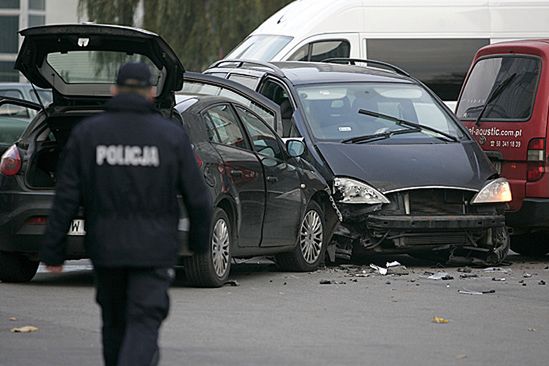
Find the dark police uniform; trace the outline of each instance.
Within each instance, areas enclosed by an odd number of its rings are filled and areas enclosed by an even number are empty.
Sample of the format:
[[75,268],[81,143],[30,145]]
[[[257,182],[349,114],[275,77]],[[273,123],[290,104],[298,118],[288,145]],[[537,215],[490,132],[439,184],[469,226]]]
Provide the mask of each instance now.
[[200,252],[208,247],[212,205],[209,193],[196,162],[188,137],[182,126],[161,116],[145,98],[136,94],[119,94],[107,103],[105,112],[82,122],[75,127],[64,149],[53,207],[50,214],[41,259],[47,265],[61,265],[64,260],[66,233],[81,204],[84,208],[87,235],[85,239],[86,250],[93,264],[96,276],[97,300],[102,310],[103,353],[106,365],[150,365],[157,363],[158,353],[157,339],[159,327],[168,314],[169,304],[168,291],[180,247],[177,237],[178,233],[179,209],[176,198],[179,192],[182,196],[191,222],[189,241],[192,250]]

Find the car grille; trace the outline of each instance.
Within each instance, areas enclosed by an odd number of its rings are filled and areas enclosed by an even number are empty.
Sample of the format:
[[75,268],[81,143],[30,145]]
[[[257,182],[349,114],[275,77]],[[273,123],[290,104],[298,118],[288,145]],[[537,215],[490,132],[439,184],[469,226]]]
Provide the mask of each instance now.
[[411,215],[434,216],[457,215],[463,215],[467,213],[467,207],[475,192],[447,189],[417,189],[419,190],[404,191],[395,193],[396,197],[390,199],[400,203],[399,211]]
[[434,233],[419,235],[408,235],[401,237],[398,241],[397,246],[405,247],[408,246],[423,246],[421,245],[430,246],[453,245],[461,246],[465,245],[469,242],[466,233],[446,233]]

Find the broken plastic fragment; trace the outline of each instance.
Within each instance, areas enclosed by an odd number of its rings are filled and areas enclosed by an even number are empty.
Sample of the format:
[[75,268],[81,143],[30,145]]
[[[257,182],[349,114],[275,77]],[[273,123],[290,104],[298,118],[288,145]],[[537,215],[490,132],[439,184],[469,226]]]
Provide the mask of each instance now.
[[13,333],[30,333],[38,331],[38,328],[34,326],[22,326],[24,327],[12,328],[10,331]]
[[440,324],[448,324],[449,322],[450,321],[442,317],[436,316],[434,316],[432,320],[433,323]]
[[495,290],[491,290],[475,291],[465,289],[463,290],[458,290],[458,293],[463,294],[474,295],[478,295],[495,293]]
[[499,267],[489,267],[484,269],[484,272],[498,272],[507,273],[511,271],[510,269],[507,269]]
[[453,277],[451,276],[446,272],[438,272],[429,276],[428,279],[435,280],[453,280]]
[[374,269],[376,271],[380,274],[382,275],[386,275],[388,271],[387,268],[385,268],[378,266],[374,264],[370,264],[370,268]]

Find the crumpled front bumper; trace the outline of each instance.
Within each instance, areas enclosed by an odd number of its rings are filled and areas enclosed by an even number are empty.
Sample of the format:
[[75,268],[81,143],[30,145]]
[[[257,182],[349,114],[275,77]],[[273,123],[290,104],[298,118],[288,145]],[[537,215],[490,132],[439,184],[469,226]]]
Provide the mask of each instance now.
[[394,216],[376,215],[369,215],[365,223],[369,229],[376,230],[389,230],[393,231],[400,230],[404,231],[441,230],[475,230],[492,228],[505,226],[505,217],[502,215],[466,215],[460,216],[456,215],[446,216],[416,216],[398,215]]

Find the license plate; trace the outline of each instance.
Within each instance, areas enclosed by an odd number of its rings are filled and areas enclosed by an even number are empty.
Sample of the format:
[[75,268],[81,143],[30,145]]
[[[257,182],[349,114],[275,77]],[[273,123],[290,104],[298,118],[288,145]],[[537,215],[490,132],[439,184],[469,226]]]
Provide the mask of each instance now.
[[86,234],[84,220],[80,219],[76,219],[78,220],[73,220],[70,226],[69,230],[68,235],[73,236],[82,236]]

